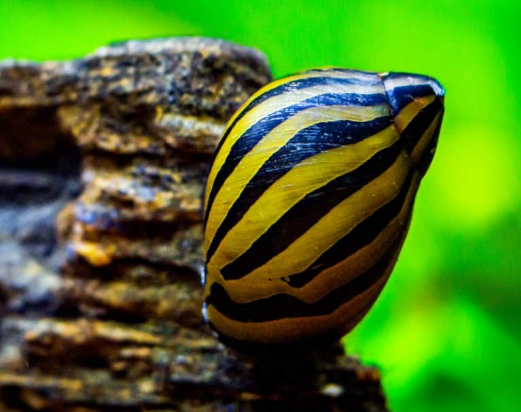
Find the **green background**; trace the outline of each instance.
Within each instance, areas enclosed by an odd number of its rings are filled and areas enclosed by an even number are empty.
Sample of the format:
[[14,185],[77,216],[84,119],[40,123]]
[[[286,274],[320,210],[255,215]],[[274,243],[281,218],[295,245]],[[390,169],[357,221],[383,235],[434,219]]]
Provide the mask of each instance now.
[[521,403],[520,259],[521,217],[521,99],[521,4],[518,0],[474,1],[353,0],[307,1],[286,0],[270,1],[236,0],[218,1],[145,1],[129,0],[78,1],[0,0],[0,58],[67,59],[83,55],[106,43],[126,39],[190,34],[220,37],[264,50],[277,77],[316,66],[336,66],[377,71],[410,71],[434,76],[447,88],[446,113],[436,157],[418,195],[411,231],[396,269],[377,304],[364,321],[344,340],[348,351],[358,353],[363,361],[380,365],[391,406],[395,411],[496,411],[519,410]]

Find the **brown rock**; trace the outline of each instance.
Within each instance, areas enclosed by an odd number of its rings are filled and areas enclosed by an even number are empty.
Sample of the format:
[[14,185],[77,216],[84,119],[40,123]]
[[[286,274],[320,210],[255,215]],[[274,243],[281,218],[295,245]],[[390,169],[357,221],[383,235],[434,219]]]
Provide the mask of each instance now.
[[99,49],[92,55],[75,61],[38,64],[11,61],[0,63],[0,409],[8,411],[155,411],[284,410],[377,411],[386,409],[378,372],[338,353],[291,360],[275,359],[261,362],[237,358],[223,349],[204,326],[201,315],[202,225],[202,192],[212,153],[229,117],[249,96],[272,78],[264,56],[257,51],[219,40],[195,38],[180,38],[123,43]]

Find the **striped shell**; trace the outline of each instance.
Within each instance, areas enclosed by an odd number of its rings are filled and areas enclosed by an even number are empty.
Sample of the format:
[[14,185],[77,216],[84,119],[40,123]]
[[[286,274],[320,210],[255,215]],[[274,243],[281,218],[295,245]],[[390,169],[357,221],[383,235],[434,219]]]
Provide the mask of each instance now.
[[338,69],[310,70],[281,79],[266,86],[249,99],[230,121],[219,146],[208,180],[205,199],[205,316],[210,326],[224,343],[242,352],[254,352],[272,348],[308,348],[339,338],[353,328],[369,310],[385,284],[396,261],[408,229],[414,200],[420,181],[430,164],[435,150],[443,113],[443,89],[434,79],[425,76],[396,73],[375,73]]

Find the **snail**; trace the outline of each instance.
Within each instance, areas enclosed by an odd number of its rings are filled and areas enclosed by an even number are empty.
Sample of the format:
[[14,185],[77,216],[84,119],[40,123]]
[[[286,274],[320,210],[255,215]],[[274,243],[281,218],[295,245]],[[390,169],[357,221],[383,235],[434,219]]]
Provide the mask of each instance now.
[[203,315],[223,343],[240,352],[252,352],[283,348],[308,350],[339,339],[359,323],[378,297],[396,262],[407,232],[418,187],[432,160],[436,147],[444,109],[444,89],[435,79],[426,76],[402,73],[378,73],[333,68],[310,70],[272,82],[253,95],[231,118],[220,141],[208,178],[205,196],[204,252],[205,259]]

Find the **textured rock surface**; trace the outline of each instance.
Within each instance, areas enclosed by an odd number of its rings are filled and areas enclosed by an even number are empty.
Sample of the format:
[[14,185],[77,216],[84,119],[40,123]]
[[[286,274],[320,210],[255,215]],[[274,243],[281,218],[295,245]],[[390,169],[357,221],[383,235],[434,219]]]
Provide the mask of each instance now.
[[36,64],[10,61],[0,63],[0,410],[111,411],[322,410],[378,411],[386,409],[377,370],[346,357],[317,355],[314,361],[273,360],[260,365],[228,355],[204,327],[201,316],[201,204],[203,187],[212,152],[229,116],[254,92],[271,79],[265,58],[257,51],[215,39],[181,38],[119,44],[101,49],[83,59],[68,62]]

